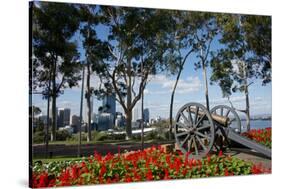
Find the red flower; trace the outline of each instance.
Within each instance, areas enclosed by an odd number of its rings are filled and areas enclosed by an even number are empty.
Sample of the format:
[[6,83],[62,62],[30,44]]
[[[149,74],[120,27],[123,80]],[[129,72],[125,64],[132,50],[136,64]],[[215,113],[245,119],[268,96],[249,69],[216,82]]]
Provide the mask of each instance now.
[[229,176],[229,173],[227,168],[225,168],[224,176],[225,174],[225,176]]
[[107,170],[105,165],[103,164],[100,170],[100,172],[99,176],[101,176],[101,177],[105,174]]
[[146,179],[149,180],[153,180],[153,177],[152,172],[149,168],[148,171],[146,174]]
[[165,174],[164,177],[165,180],[170,179],[170,177],[168,169],[164,169]]

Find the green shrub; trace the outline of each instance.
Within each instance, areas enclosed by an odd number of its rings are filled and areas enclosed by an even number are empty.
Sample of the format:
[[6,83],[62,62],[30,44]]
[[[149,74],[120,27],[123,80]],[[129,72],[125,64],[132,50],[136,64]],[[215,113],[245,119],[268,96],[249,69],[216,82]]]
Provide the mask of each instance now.
[[33,142],[34,144],[43,143],[44,141],[44,135],[45,135],[44,131],[40,131],[33,133],[33,134],[32,138],[33,136]]
[[56,140],[59,141],[65,141],[69,138],[71,138],[71,134],[66,130],[58,130],[60,131],[56,131]]

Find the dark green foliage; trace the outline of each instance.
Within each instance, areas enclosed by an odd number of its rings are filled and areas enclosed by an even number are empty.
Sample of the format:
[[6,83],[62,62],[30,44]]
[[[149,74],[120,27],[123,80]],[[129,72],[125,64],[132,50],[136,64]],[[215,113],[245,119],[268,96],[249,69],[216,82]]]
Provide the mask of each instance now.
[[[76,48],[76,44],[70,40],[79,25],[79,20],[78,13],[75,7],[71,4],[55,3],[40,2],[40,7],[34,6],[33,11],[33,28],[32,35],[33,57],[33,63],[34,79],[37,81],[33,88],[41,88],[45,89],[56,88],[56,94],[51,94],[57,96],[58,96],[62,88],[75,86],[80,78],[79,74],[77,75],[79,71],[79,65],[76,61],[79,59],[79,54]],[[50,72],[54,72],[55,76],[61,76],[60,82],[56,82],[56,86],[48,86],[48,82],[50,79]],[[54,71],[55,67],[57,71]]]
[[[218,83],[222,90],[224,96],[229,96],[233,92],[239,91],[241,92],[245,91],[245,79],[260,78],[263,85],[271,81],[271,18],[263,16],[233,15],[223,15],[217,15],[217,22],[220,29],[220,34],[221,36],[219,40],[223,46],[214,53],[212,55],[211,66],[213,70],[211,78],[211,83]],[[261,32],[260,36],[257,32]]]
[[57,141],[65,141],[70,138],[71,138],[71,134],[66,130],[58,130],[56,133],[56,137]]
[[33,140],[33,144],[43,143],[44,142],[44,138],[45,134],[44,131],[38,131],[34,133],[33,134],[32,138]]

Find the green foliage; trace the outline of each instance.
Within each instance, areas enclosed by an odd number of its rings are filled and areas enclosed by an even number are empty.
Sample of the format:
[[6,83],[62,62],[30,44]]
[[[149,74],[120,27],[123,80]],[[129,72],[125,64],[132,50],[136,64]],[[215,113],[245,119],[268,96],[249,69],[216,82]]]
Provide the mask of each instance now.
[[56,133],[56,137],[57,141],[65,141],[70,138],[71,138],[71,134],[66,130],[58,130]]
[[[125,134],[111,134],[101,131],[93,131],[91,132],[92,140],[95,141],[108,141],[121,140],[125,140]],[[69,137],[67,140],[72,141],[78,141],[79,139],[79,133],[72,135],[70,139]],[[82,141],[87,141],[87,133],[83,132],[81,133]]]
[[[55,179],[55,186],[90,184],[115,183],[122,182],[130,182],[154,180],[180,179],[189,178],[199,178],[219,176],[248,175],[253,174],[270,173],[271,171],[234,157],[219,155],[220,156],[214,155],[199,159],[191,159],[186,156],[179,153],[165,153],[163,149],[153,147],[144,151],[138,151],[127,154],[117,154],[113,155],[109,153],[105,157],[97,153],[92,156],[78,160],[70,161],[61,161],[44,164],[37,162],[33,164],[33,185],[35,188],[38,184],[42,187],[48,186],[50,180],[48,176],[52,176],[52,179]],[[43,186],[39,184],[43,182],[37,182],[40,178],[47,177],[47,179]]]
[[[55,88],[56,94],[51,94],[57,96],[62,92],[61,89],[65,87],[71,87],[75,86],[80,78],[79,74],[77,75],[79,71],[79,66],[76,61],[78,60],[79,54],[76,48],[76,44],[70,40],[79,25],[79,19],[77,10],[74,5],[69,4],[57,3],[40,2],[40,7],[34,5],[32,15],[33,23],[32,32],[33,62],[33,88],[41,87],[46,92],[42,95],[46,97],[51,86],[48,86],[48,81],[52,79],[53,81],[60,73],[62,76],[60,82],[55,81],[56,85],[51,87]],[[52,73],[52,77],[50,77],[50,73]]]
[[44,138],[45,134],[44,131],[38,131],[34,133],[33,134],[32,138],[33,140],[33,144],[43,143],[44,142]]
[[[33,139],[33,143],[35,144],[39,144],[44,142],[45,135],[45,131],[43,129],[35,132],[34,132],[32,137]],[[72,136],[71,135],[68,131],[64,130],[60,130],[56,131],[57,140],[60,141],[64,141],[71,140]],[[50,136],[49,134],[49,138],[50,140]]]
[[256,78],[260,78],[263,85],[267,83],[271,82],[271,18],[266,16],[236,15],[228,15],[225,14],[221,15],[217,15],[217,21],[220,31],[220,36],[219,41],[223,47],[212,53],[211,66],[213,70],[211,77],[211,84],[218,83],[224,96],[229,96],[233,92],[239,91],[242,92],[246,90],[244,84],[247,79]]

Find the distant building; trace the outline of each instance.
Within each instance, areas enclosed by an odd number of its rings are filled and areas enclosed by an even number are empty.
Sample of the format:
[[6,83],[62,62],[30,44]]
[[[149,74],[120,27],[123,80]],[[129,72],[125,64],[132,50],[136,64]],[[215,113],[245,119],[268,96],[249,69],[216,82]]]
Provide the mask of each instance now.
[[57,124],[58,128],[63,127],[67,125],[70,125],[70,116],[71,110],[68,108],[59,108],[58,111],[57,120]]
[[64,110],[65,109],[61,108],[59,110],[58,108],[57,122],[57,126],[58,128],[63,127],[64,127]]
[[125,117],[121,114],[117,114],[115,121],[115,126],[120,127],[125,127]]
[[71,110],[69,108],[65,108],[64,111],[64,126],[70,125],[70,116]]
[[[41,115],[40,117],[39,115],[39,119],[45,126],[47,123],[47,115]],[[49,118],[49,122],[51,119],[52,118]]]
[[147,108],[145,108],[143,114],[144,118],[144,122],[148,123],[149,121],[149,109]]
[[80,117],[76,115],[72,115],[71,118],[71,124],[70,124],[73,129],[73,133],[77,133],[78,131],[78,130],[80,123]]
[[80,123],[80,117],[76,115],[72,115],[71,120],[71,125],[77,125],[77,127]]
[[113,115],[114,117],[116,113],[116,99],[115,94],[110,94],[112,95],[108,95],[103,98],[103,102],[102,104],[104,108],[104,112],[103,110],[104,113],[109,113]]
[[109,113],[103,113],[99,114],[97,119],[98,119],[97,127],[96,129],[100,131],[104,131],[109,129],[113,129],[114,119],[114,118],[113,114]]

